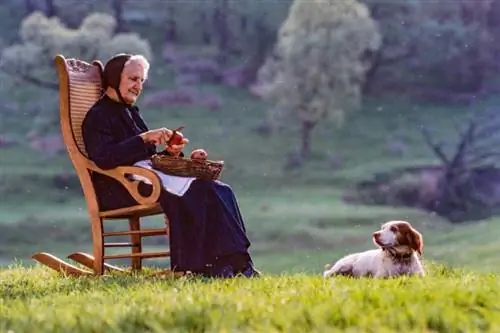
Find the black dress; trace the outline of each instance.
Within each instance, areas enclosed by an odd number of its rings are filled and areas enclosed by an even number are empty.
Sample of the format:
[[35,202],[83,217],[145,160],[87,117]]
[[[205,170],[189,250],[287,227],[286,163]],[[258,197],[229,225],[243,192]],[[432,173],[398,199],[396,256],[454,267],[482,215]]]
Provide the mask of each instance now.
[[[181,271],[189,271],[211,276],[232,276],[238,273],[253,276],[259,274],[254,270],[248,250],[250,244],[236,198],[230,186],[221,182],[197,179],[192,182],[188,191],[182,197],[163,190],[160,196],[159,202],[169,221],[171,253],[171,269]],[[119,166],[132,165],[136,162],[146,159],[157,151],[154,145],[144,143],[138,134],[149,131],[136,106],[127,106],[104,95],[89,111],[82,124],[82,134],[89,158],[101,169],[110,169]],[[100,208],[105,210],[125,207],[137,204],[124,187],[114,179],[94,172],[91,177],[96,190]],[[142,182],[139,189],[146,196],[151,190],[151,186]]]

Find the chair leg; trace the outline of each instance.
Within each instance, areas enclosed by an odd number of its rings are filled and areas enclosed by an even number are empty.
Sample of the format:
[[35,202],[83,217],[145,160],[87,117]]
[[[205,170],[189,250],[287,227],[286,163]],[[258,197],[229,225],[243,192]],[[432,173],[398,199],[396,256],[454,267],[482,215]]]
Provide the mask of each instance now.
[[[132,234],[131,237],[132,249],[132,253],[141,253],[142,251],[142,239],[141,235],[137,234]],[[129,217],[129,222],[130,230],[133,231],[139,231],[140,229],[140,218],[138,217],[131,217],[130,219]],[[140,257],[133,257],[132,259],[131,257],[132,266],[132,270],[141,270],[142,268],[142,258]]]
[[[168,241],[169,247],[169,251],[171,248],[171,238],[170,227],[170,223],[168,218],[165,213],[164,218],[166,230],[166,236]],[[170,270],[172,270],[174,269],[171,261],[171,255],[170,257]]]
[[104,271],[104,258],[103,260],[104,252],[103,225],[102,218],[92,218],[91,221],[92,227],[93,249],[94,260],[93,265],[94,273],[97,275],[103,275]]

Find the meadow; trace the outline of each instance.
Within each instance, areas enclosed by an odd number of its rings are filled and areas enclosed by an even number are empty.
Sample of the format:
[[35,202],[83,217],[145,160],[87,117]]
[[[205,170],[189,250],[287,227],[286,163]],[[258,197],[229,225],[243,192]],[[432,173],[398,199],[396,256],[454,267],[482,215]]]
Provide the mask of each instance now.
[[[213,159],[225,159],[226,165],[222,179],[232,185],[238,196],[253,244],[252,249],[258,266],[268,273],[299,272],[320,272],[326,264],[343,254],[372,247],[370,235],[382,222],[391,219],[408,219],[423,233],[425,238],[425,257],[449,265],[463,265],[489,271],[495,269],[499,261],[495,255],[497,234],[496,218],[472,223],[452,224],[430,213],[410,208],[362,205],[346,203],[343,199],[357,181],[370,178],[377,172],[398,167],[436,163],[436,159],[425,145],[418,129],[422,124],[431,124],[444,137],[453,138],[453,120],[459,121],[467,114],[465,109],[424,105],[395,100],[367,100],[362,109],[347,119],[343,127],[338,128],[328,123],[321,124],[313,135],[313,154],[297,168],[286,168],[287,158],[300,143],[298,127],[291,117],[269,134],[259,134],[256,130],[266,118],[269,106],[245,91],[219,86],[200,87],[223,96],[224,104],[220,110],[209,111],[196,107],[145,108],[142,114],[151,127],[186,125],[185,134],[191,140],[188,148],[205,147]],[[0,221],[5,231],[1,233],[2,247],[0,255],[5,264],[15,259],[30,265],[29,255],[35,251],[47,251],[64,256],[70,251],[90,251],[90,233],[83,196],[69,160],[65,152],[52,156],[33,151],[28,140],[2,149],[2,167],[0,172],[2,200]],[[19,122],[19,114],[13,114],[2,119],[2,131],[13,129],[14,119],[18,120],[17,133],[27,132],[28,122]],[[404,146],[404,151],[396,153],[390,149],[393,141]],[[145,223],[162,224],[161,217],[150,217]],[[164,245],[155,243],[149,246],[160,247]],[[19,101],[24,96],[17,91]]]
[[6,332],[241,332],[497,332],[500,328],[498,300],[500,293],[495,275],[448,268],[438,265],[428,264],[431,274],[427,279],[407,278],[380,280],[339,278],[326,280],[320,277],[302,273],[271,275],[256,279],[207,280],[186,278],[176,279],[160,279],[143,274],[136,276],[115,275],[102,278],[63,278],[41,268],[28,269],[15,266],[0,272],[0,331]]

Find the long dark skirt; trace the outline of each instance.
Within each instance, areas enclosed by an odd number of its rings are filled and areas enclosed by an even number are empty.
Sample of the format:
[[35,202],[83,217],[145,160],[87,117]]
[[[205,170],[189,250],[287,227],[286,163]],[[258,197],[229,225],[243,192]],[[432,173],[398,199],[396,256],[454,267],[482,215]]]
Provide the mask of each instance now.
[[220,258],[224,258],[236,253],[247,253],[250,243],[246,235],[246,229],[236,199],[232,190],[229,186],[223,183],[203,180],[195,180],[191,185],[188,191],[181,197],[164,191],[160,198],[160,203],[170,223],[170,239],[172,251],[171,256],[172,269],[182,270],[203,271],[207,265],[215,265]]
[[[169,221],[171,257],[171,268],[178,271],[206,272],[211,267],[233,264],[236,256],[241,265],[251,261],[248,251],[251,244],[246,234],[246,228],[235,196],[230,186],[218,181],[198,180],[194,180],[187,192],[182,197],[163,190],[160,196],[159,202]],[[114,194],[108,193],[100,197],[100,206],[106,209],[111,209],[129,206],[137,202],[125,191],[117,195],[115,188]],[[151,193],[151,187],[143,182],[139,187],[140,192],[144,195]]]

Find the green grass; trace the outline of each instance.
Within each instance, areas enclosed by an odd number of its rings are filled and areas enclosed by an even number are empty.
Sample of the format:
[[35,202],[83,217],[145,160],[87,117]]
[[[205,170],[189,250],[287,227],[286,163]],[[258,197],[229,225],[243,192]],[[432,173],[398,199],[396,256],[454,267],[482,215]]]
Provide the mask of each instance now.
[[[270,274],[301,271],[318,272],[325,264],[346,253],[371,248],[370,234],[384,221],[391,219],[406,219],[415,224],[425,237],[425,255],[430,259],[455,265],[462,265],[486,271],[499,271],[500,261],[495,254],[498,250],[497,240],[500,235],[495,217],[481,223],[453,226],[434,215],[412,209],[345,204],[342,200],[343,194],[359,180],[371,177],[374,173],[396,167],[437,162],[435,158],[423,143],[419,131],[420,124],[431,124],[438,130],[440,138],[453,138],[454,130],[451,120],[465,118],[466,109],[419,105],[397,100],[390,101],[368,100],[359,112],[348,118],[344,127],[337,129],[326,123],[321,124],[314,130],[312,155],[301,168],[290,171],[284,170],[285,155],[296,148],[299,143],[299,132],[292,120],[286,122],[290,126],[268,136],[259,136],[253,130],[265,117],[268,106],[245,92],[237,89],[206,86],[224,96],[225,105],[220,111],[212,112],[196,108],[143,109],[142,113],[151,127],[186,125],[185,133],[192,140],[188,148],[205,147],[213,158],[223,158],[228,165],[222,176],[236,191],[253,245],[251,249],[258,265]],[[63,257],[75,250],[91,251],[91,241],[85,203],[77,180],[73,179],[67,188],[57,188],[54,184],[54,177],[62,172],[73,174],[73,168],[65,152],[58,156],[48,156],[30,151],[29,142],[22,142],[19,147],[3,148],[0,172],[0,222],[5,228],[0,255],[0,262],[10,263],[14,257],[27,264],[33,263],[29,255],[36,251],[49,251]],[[387,142],[394,137],[406,145],[406,153],[402,156],[389,152]],[[329,154],[338,155],[342,163],[334,169],[329,162]],[[3,127],[4,131],[26,132],[26,123],[21,128]],[[150,218],[147,222],[162,223],[161,218]],[[125,224],[112,222],[116,228]],[[468,251],[458,251],[465,247]]]
[[[496,218],[486,221],[454,226],[433,215],[410,209],[343,204],[336,195],[329,196],[329,188],[297,188],[260,195],[256,193],[243,195],[240,200],[252,244],[251,250],[257,266],[269,274],[278,274],[304,271],[315,273],[321,271],[324,265],[347,253],[372,248],[371,233],[384,221],[392,219],[408,219],[424,234],[425,240],[424,254],[426,258],[458,267],[467,267],[483,271],[500,272],[500,258],[497,254],[500,250],[498,224],[500,220]],[[90,230],[83,200],[66,203],[54,204],[44,211],[39,205],[27,206],[25,216],[22,209],[12,209],[8,215],[14,222],[4,224],[0,239],[2,246],[0,257],[17,258],[27,264],[34,263],[29,258],[32,252],[47,251],[63,257],[74,251],[91,252]],[[161,217],[145,218],[145,226],[161,226],[163,222]],[[126,229],[126,221],[106,223],[106,229]],[[154,239],[146,239],[147,249],[162,249],[164,243],[151,243]],[[153,260],[152,265],[165,266],[168,262],[164,260]]]
[[498,332],[500,328],[498,276],[462,270],[455,270],[429,263],[429,275],[424,279],[404,277],[386,280],[337,278],[324,280],[321,276],[302,273],[263,277],[258,279],[207,280],[182,278],[173,280],[149,277],[145,274],[130,276],[115,275],[102,278],[64,278],[40,267],[28,269],[14,266],[6,270],[0,270],[0,331],[5,332],[227,332],[477,332]]

